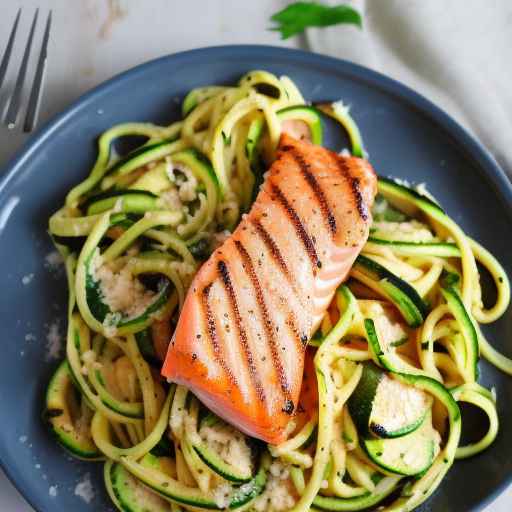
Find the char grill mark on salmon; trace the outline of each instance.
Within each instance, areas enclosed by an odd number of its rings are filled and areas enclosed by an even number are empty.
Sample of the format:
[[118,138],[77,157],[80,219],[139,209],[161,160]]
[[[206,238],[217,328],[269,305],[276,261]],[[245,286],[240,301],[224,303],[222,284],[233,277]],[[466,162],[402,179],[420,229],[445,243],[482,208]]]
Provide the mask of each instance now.
[[253,225],[257,233],[261,238],[268,250],[273,259],[277,262],[283,273],[289,282],[293,284],[293,279],[288,268],[279,248],[274,240],[270,235],[267,230],[263,227],[259,219],[250,219],[251,224]]
[[264,402],[266,399],[262,384],[254,361],[254,357],[250,348],[246,331],[244,327],[244,323],[242,318],[240,312],[235,291],[231,280],[229,271],[226,262],[220,260],[217,265],[218,270],[223,284],[228,296],[231,310],[234,317],[237,330],[247,363],[251,379],[256,389],[257,395],[260,401]]
[[[303,244],[313,267],[321,268],[322,264],[317,254],[315,247],[311,238],[307,232],[299,216],[295,210],[291,205],[279,186],[271,182],[270,184],[271,192],[273,196],[272,199],[277,201],[282,206],[292,224],[297,235]],[[314,268],[314,273],[317,271]]]
[[[339,284],[346,278],[354,261],[367,239],[371,222],[370,210],[376,191],[376,176],[368,162],[354,157],[342,157],[323,148],[283,135],[276,160],[271,167],[251,209],[233,233],[199,270],[188,292],[162,371],[169,380],[186,386],[211,410],[246,434],[273,444],[284,441],[290,419],[298,409],[307,343],[319,325]],[[193,354],[195,364],[189,364]]]
[[[210,283],[204,287],[202,291],[202,299],[203,313],[206,324],[206,331],[213,350],[214,358],[221,367],[233,385],[237,386],[237,382],[230,367],[226,363],[225,354],[218,336],[215,318],[209,301],[210,294],[213,283]],[[195,336],[202,337],[201,333]]]
[[342,175],[347,181],[350,185],[353,195],[355,203],[356,208],[360,216],[363,220],[367,221],[369,216],[368,209],[365,205],[362,195],[360,185],[360,179],[351,175],[350,170],[344,157],[335,160],[336,164]]
[[255,229],[255,233],[261,238],[267,250],[267,254],[273,259],[282,272],[298,300],[301,301],[300,293],[298,290],[292,274],[289,269],[285,260],[276,242],[262,224],[260,219],[254,218],[248,218],[249,221]]
[[260,314],[263,321],[263,325],[267,340],[269,344],[273,365],[276,371],[284,395],[287,402],[291,401],[290,394],[290,387],[282,363],[278,350],[278,343],[276,337],[275,327],[268,309],[260,282],[256,274],[252,259],[243,245],[240,241],[236,240],[234,242],[243,262],[242,265],[247,272],[253,287]]
[[318,202],[326,223],[333,235],[336,234],[337,227],[335,218],[332,213],[323,190],[319,182],[315,176],[311,171],[311,166],[305,160],[302,154],[294,148],[288,146],[282,149],[285,151],[289,149],[293,158],[299,167],[304,178],[313,192],[315,197]]

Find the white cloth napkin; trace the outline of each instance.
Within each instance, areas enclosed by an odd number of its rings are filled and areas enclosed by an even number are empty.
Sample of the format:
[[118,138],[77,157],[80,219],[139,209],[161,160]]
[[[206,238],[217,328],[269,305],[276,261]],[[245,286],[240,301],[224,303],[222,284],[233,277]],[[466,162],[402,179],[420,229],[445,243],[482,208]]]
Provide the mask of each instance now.
[[[507,173],[512,178],[512,0],[353,0],[349,2],[363,14],[363,30],[345,24],[321,29],[309,29],[306,37],[310,50],[359,63],[388,75],[406,84],[441,107],[478,138],[491,153]],[[341,3],[339,0],[324,0],[331,4]]]

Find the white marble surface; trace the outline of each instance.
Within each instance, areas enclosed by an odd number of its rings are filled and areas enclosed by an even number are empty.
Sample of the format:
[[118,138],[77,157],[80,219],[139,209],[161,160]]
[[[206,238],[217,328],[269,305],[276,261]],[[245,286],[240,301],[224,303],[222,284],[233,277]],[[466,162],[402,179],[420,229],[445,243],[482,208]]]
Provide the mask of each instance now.
[[[270,14],[288,2],[284,0],[172,0],[129,0],[117,2],[113,0],[0,0],[0,52],[2,51],[18,6],[23,6],[24,10],[20,31],[27,34],[31,16],[36,5],[41,7],[41,15],[45,16],[48,9],[53,8],[54,21],[49,51],[47,78],[41,117],[42,122],[61,110],[85,91],[108,78],[139,63],[170,53],[203,46],[236,43],[253,43],[298,46],[302,39],[298,38],[282,43],[275,32],[266,31]],[[0,471],[0,512],[33,512]],[[10,132],[0,125],[0,167],[4,164],[24,142],[26,136],[18,130]],[[512,489],[510,488],[489,507],[487,511],[504,512],[512,509]],[[5,91],[15,78],[14,67],[11,67]],[[21,56],[22,44],[15,47],[15,54]],[[5,92],[0,91],[0,106],[4,104]],[[36,46],[42,34],[42,23],[36,37]],[[114,16],[120,7],[120,16]]]

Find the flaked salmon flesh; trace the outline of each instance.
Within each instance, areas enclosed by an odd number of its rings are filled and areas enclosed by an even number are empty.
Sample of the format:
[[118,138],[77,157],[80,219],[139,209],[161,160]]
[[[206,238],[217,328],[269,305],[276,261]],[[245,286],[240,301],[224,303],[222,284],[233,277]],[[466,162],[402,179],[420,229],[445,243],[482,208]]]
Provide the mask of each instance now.
[[169,380],[186,386],[212,411],[248,435],[275,444],[285,440],[287,426],[297,409],[303,376],[305,351],[308,341],[318,326],[339,284],[345,280],[352,265],[367,239],[371,222],[371,210],[377,185],[375,172],[366,160],[344,156],[282,134],[276,159],[270,168],[253,206],[230,237],[216,250],[198,272],[188,292],[162,371]]

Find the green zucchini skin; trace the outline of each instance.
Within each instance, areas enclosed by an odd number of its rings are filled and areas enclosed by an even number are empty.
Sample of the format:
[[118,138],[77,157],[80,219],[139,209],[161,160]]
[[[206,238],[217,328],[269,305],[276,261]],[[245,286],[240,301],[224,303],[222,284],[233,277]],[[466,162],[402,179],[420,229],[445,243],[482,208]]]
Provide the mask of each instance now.
[[[428,469],[432,463],[436,454],[436,450],[439,446],[439,435],[433,428],[431,424],[431,413],[430,412],[425,417],[420,427],[416,430],[399,438],[391,439],[385,439],[369,438],[363,439],[361,445],[368,456],[374,463],[386,471],[404,476],[414,476],[422,473]],[[405,458],[412,453],[413,455],[412,459],[408,462]],[[402,452],[402,450],[409,448],[409,452]],[[386,460],[386,457],[391,457],[391,460]]]
[[224,461],[220,456],[215,453],[204,443],[197,443],[192,445],[194,450],[202,461],[216,473],[223,478],[228,481],[239,484],[247,483],[252,479],[253,475],[245,473],[242,473],[232,466]]
[[460,251],[456,245],[452,243],[434,242],[416,242],[398,241],[386,240],[370,236],[367,242],[390,247],[397,252],[408,255],[425,255],[441,257],[460,257]]
[[67,402],[69,393],[79,392],[75,385],[67,360],[64,360],[59,366],[52,377],[47,387],[45,403],[45,409],[43,413],[43,417],[50,430],[61,446],[62,446],[72,455],[77,458],[85,460],[101,460],[104,458],[94,443],[91,437],[83,434],[75,429],[70,415],[69,406]]
[[394,179],[379,176],[378,183],[378,187],[379,193],[383,195],[386,199],[389,197],[404,198],[428,209],[435,210],[439,213],[445,214],[444,210],[436,203],[429,198],[413,189],[398,183]]
[[[225,510],[218,506],[213,498],[197,489],[192,489],[178,482],[162,473],[158,478],[155,478],[154,473],[146,470],[144,466],[129,458],[123,457],[121,463],[125,469],[131,473],[134,477],[139,479],[145,486],[156,493],[163,498],[171,502],[183,505],[189,505],[198,509],[211,510]],[[261,494],[264,490],[266,485],[268,469],[270,464],[270,457],[263,453],[258,471],[252,480],[243,486],[239,488],[232,494],[228,508],[230,510],[236,510],[247,504]]]
[[390,205],[386,199],[379,193],[375,198],[373,207],[372,208],[372,217],[374,222],[384,221],[389,222],[406,222],[409,218],[404,213]]
[[266,486],[268,475],[268,471],[270,464],[270,458],[266,452],[260,457],[260,465],[257,473],[249,482],[240,488],[231,496],[231,500],[228,506],[228,510],[237,510],[250,502],[256,498],[264,492]]
[[[281,122],[288,120],[297,120],[304,121],[308,126],[310,130],[311,142],[314,144],[321,145],[323,140],[323,127],[321,117],[319,111],[312,106],[298,105],[284,108],[277,112],[277,116]],[[247,135],[246,144],[246,155],[254,172],[257,167],[259,170],[259,160],[260,156],[257,148],[263,134],[264,126],[264,118],[256,118],[251,124]]]
[[405,422],[398,428],[391,430],[386,427],[386,422],[385,418],[376,418],[374,415],[374,406],[379,395],[378,388],[384,380],[389,378],[384,371],[372,362],[368,362],[363,365],[362,377],[348,401],[349,412],[361,435],[369,438],[375,436],[384,439],[398,438],[409,434],[417,429],[421,426],[430,407],[430,405],[427,401],[423,410],[418,411],[417,417],[411,421]]
[[209,99],[213,97],[221,92],[226,89],[226,87],[220,86],[212,86],[206,87],[193,89],[187,94],[183,100],[182,105],[182,117],[184,118],[198,105],[204,101]]
[[175,137],[170,139],[166,139],[153,143],[141,146],[133,150],[123,157],[118,160],[107,169],[105,176],[112,175],[112,174],[123,175],[154,160],[159,159],[169,154],[172,149],[172,144],[176,139]]
[[121,512],[169,512],[169,505],[165,500],[146,488],[136,479],[119,463],[114,463],[111,467],[109,476],[111,488],[116,498],[116,504]]
[[394,352],[395,347],[388,348],[382,345],[377,334],[374,322],[372,319],[368,318],[364,320],[364,325],[370,349],[373,354],[380,365],[390,372],[396,373],[397,372],[418,374],[419,375],[425,375],[424,371],[420,369],[415,369],[410,365],[405,365]]
[[100,371],[98,370],[94,370],[96,378],[100,386],[98,390],[99,395],[103,404],[110,409],[126,417],[142,419],[144,418],[144,413],[143,404],[140,402],[135,403],[129,402],[124,402],[119,400],[109,392],[105,386],[104,380]]
[[456,289],[451,286],[440,289],[443,295],[451,312],[461,327],[461,330],[465,343],[467,355],[467,369],[472,379],[477,382],[478,376],[479,342],[477,333],[473,323]]
[[[101,232],[95,233],[95,240],[88,239],[82,250],[83,255],[80,256],[77,271],[77,276],[80,275],[80,281],[77,277],[77,293],[84,293],[84,301],[88,310],[83,316],[92,317],[93,321],[102,324],[107,316],[114,313],[104,301],[101,289],[100,282],[95,279],[93,273],[93,264],[94,258],[99,252],[98,246],[109,227],[115,225],[114,220],[118,215],[124,216],[124,214],[117,214],[105,219],[101,228]],[[127,328],[134,332],[141,330],[147,326],[151,319],[151,315],[155,313],[165,306],[169,298],[173,288],[169,279],[163,278],[161,286],[153,301],[142,313],[135,317],[124,317],[120,314],[116,315],[114,328],[118,329]]]
[[417,327],[421,325],[428,314],[428,308],[426,304],[417,292],[413,287],[378,263],[367,256],[359,255],[356,260],[354,265],[354,269],[360,272],[370,279],[375,282],[375,285],[381,292],[385,296],[395,304],[409,326],[413,327]]
[[[90,268],[92,261],[92,255],[86,262],[87,269],[85,285],[87,302],[91,312],[98,322],[102,323],[108,314],[113,314],[108,305],[103,301],[103,297],[101,292],[100,283],[93,278]],[[162,287],[152,304],[150,304],[146,310],[136,317],[130,318],[122,318],[115,326],[115,328],[130,327],[135,331],[139,327],[143,328],[152,314],[156,312],[164,306],[169,298],[170,294],[172,290],[172,286],[169,280],[165,279]]]
[[149,191],[132,189],[126,190],[112,190],[92,196],[80,207],[85,210],[87,215],[93,215],[102,213],[114,207],[118,200],[120,202],[120,211],[127,213],[133,213],[143,215],[146,211],[150,211],[158,209],[157,202],[158,197]]
[[[213,450],[210,448],[206,442],[199,440],[192,440],[191,446],[199,457],[208,467],[222,478],[235,484],[243,484],[252,480],[255,476],[252,471],[244,472],[227,462]],[[201,426],[209,426],[211,427],[220,423],[225,424],[219,417],[204,409],[203,411],[204,415],[200,421]],[[260,453],[259,445],[251,445],[252,459],[256,458]]]
[[159,359],[155,351],[152,336],[151,329],[152,328],[148,327],[144,329],[135,333],[135,337],[137,344],[142,356],[147,362],[153,366],[160,367],[162,363]]
[[261,170],[263,166],[261,159],[260,153],[258,149],[258,145],[261,139],[263,133],[264,121],[263,117],[258,117],[251,122],[247,135],[245,145],[245,152],[248,160],[251,166],[252,171],[256,173]]
[[370,421],[373,403],[379,385],[383,377],[383,372],[375,365],[370,363],[363,366],[363,371],[359,382],[348,401],[348,409],[352,419],[361,435],[369,435]]
[[322,145],[323,139],[323,127],[321,117],[318,110],[311,106],[300,105],[298,106],[292,106],[282,109],[277,112],[277,116],[281,122],[288,120],[298,120],[303,121],[309,126],[311,142],[316,145]]

